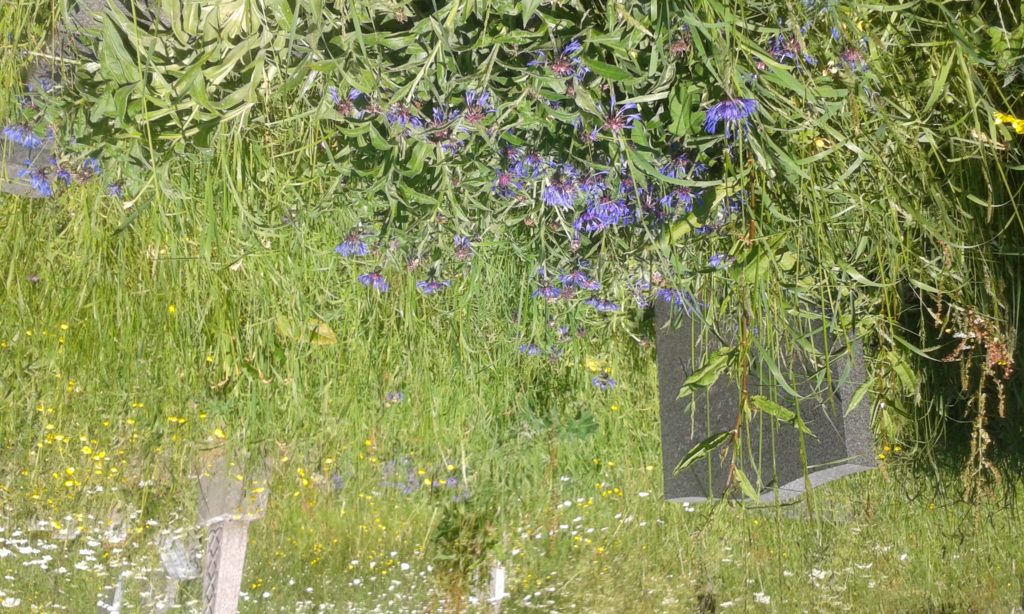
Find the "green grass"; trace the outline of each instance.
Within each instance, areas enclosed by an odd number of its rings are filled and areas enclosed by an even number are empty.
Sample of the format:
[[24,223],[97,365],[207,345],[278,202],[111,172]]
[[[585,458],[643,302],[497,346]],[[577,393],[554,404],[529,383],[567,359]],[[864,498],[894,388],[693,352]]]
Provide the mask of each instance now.
[[[898,454],[879,469],[816,493],[820,516],[806,519],[804,506],[763,510],[703,506],[690,511],[660,501],[660,467],[653,354],[623,335],[592,328],[588,337],[572,342],[559,363],[520,354],[518,344],[552,334],[514,258],[496,246],[484,246],[450,293],[425,298],[399,283],[385,299],[365,290],[331,250],[347,220],[336,210],[302,216],[294,226],[255,221],[212,204],[202,190],[175,206],[156,199],[126,232],[114,233],[126,216],[119,203],[85,187],[54,201],[2,200],[0,252],[6,291],[0,310],[3,390],[3,515],[7,533],[42,520],[82,526],[86,534],[56,550],[48,572],[20,563],[40,555],[4,557],[4,591],[45,610],[54,603],[83,608],[111,578],[73,568],[84,540],[102,533],[104,520],[138,508],[125,545],[107,559],[158,569],[154,543],[162,528],[185,528],[195,517],[195,453],[220,443],[218,428],[237,457],[268,459],[272,467],[268,516],[254,524],[246,580],[249,611],[292,611],[301,601],[386,610],[441,608],[454,583],[443,574],[434,532],[445,512],[448,493],[404,495],[380,486],[383,464],[406,457],[429,477],[455,477],[471,490],[468,509],[489,508],[496,556],[509,567],[510,611],[541,602],[543,609],[662,611],[694,608],[700,593],[741,608],[916,611],[1008,608],[1020,598],[1016,566],[1023,553],[1011,513],[993,499],[969,506],[938,490]],[[594,390],[582,362],[587,355],[607,359],[620,386],[608,394]],[[282,334],[313,319],[328,323],[338,341],[319,345]],[[407,400],[387,408],[382,399],[388,390],[403,390]],[[346,479],[340,491],[330,487],[333,472]],[[770,605],[757,604],[755,592],[770,596]],[[199,598],[193,582],[182,596]]]

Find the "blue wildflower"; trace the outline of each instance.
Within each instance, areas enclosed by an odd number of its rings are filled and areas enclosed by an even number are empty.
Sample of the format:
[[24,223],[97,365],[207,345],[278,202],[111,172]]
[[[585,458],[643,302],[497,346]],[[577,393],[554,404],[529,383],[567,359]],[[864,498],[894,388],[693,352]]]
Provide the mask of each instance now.
[[716,269],[726,268],[734,261],[726,254],[713,254],[709,259],[709,266]]
[[87,180],[95,175],[99,175],[102,171],[101,163],[96,157],[89,157],[84,160],[81,166],[80,173],[86,181]]
[[55,180],[59,181],[65,185],[65,187],[70,187],[72,180],[72,176],[70,172],[63,168],[58,167],[57,171],[55,175]]
[[3,127],[3,134],[7,140],[19,144],[28,149],[36,149],[42,146],[45,142],[44,138],[37,135],[27,124],[13,124]]
[[691,160],[689,154],[683,150],[679,150],[675,154],[671,156],[667,163],[662,166],[659,170],[665,176],[677,179],[690,177],[695,178],[700,178],[707,172],[707,167],[701,163],[696,163]]
[[427,139],[431,142],[439,145],[447,153],[456,153],[465,142],[456,136],[460,132],[466,132],[465,127],[458,127],[454,125],[459,116],[459,111],[438,103],[432,110],[432,118],[426,125]]
[[695,199],[699,196],[699,192],[695,192],[690,188],[686,186],[675,186],[662,197],[660,201],[665,208],[671,210],[675,209],[678,205],[682,205],[683,212],[688,213],[692,211]]
[[582,271],[575,271],[569,274],[561,275],[559,279],[563,286],[569,288],[576,288],[591,291],[595,291],[600,290],[601,284],[597,281],[592,279]]
[[423,128],[423,121],[418,117],[405,105],[400,102],[391,106],[385,115],[386,120],[392,125],[396,125],[406,129],[411,127],[418,128]]
[[862,72],[867,70],[868,66],[861,50],[851,46],[843,50],[840,55],[840,59],[854,72]]
[[715,135],[719,123],[725,123],[725,136],[728,140],[731,136],[731,131],[739,127],[741,131],[746,124],[748,119],[757,109],[757,102],[752,99],[739,98],[735,99],[726,99],[712,105],[707,112],[704,127],[706,133]]
[[456,235],[453,240],[455,251],[455,256],[458,260],[463,261],[473,256],[473,250],[470,238],[466,236]]
[[523,182],[512,170],[496,169],[496,177],[492,189],[492,193],[501,198],[511,198],[523,189]]
[[573,223],[576,230],[590,233],[604,230],[610,227],[630,224],[633,220],[632,215],[629,208],[624,200],[605,197],[587,206],[586,211]]
[[123,199],[124,195],[123,185],[119,182],[113,182],[107,186],[106,193],[110,196],[117,199]]
[[542,298],[551,301],[559,298],[562,294],[562,290],[556,287],[544,284],[542,284],[533,292],[532,297],[535,298]]
[[496,111],[490,101],[490,93],[486,91],[477,92],[471,89],[465,93],[466,108],[463,116],[468,123],[475,124],[482,122],[488,114],[492,114]]
[[529,343],[520,345],[519,349],[520,353],[526,354],[528,356],[535,356],[539,355],[543,352],[540,347],[533,343]]
[[591,380],[592,385],[602,391],[607,391],[615,388],[617,384],[616,380],[605,375],[599,375],[593,377]]
[[379,272],[372,272],[361,275],[357,278],[359,282],[365,286],[374,288],[380,292],[386,292],[390,289],[388,283]]
[[32,169],[28,162],[26,162],[26,168],[18,170],[17,177],[27,179],[34,190],[44,197],[52,197],[54,193],[48,177],[44,169]]
[[417,282],[416,287],[424,294],[429,295],[443,290],[449,287],[452,281],[441,281],[431,280],[429,281],[423,281]]
[[[617,134],[624,129],[631,128],[634,121],[640,119],[640,114],[635,112],[638,108],[636,104],[632,103],[617,105],[614,91],[612,91],[609,110],[604,119],[603,128],[613,134]],[[604,112],[603,106],[599,105],[600,111]]]
[[661,301],[683,309],[685,313],[689,314],[700,310],[700,304],[694,296],[688,292],[671,288],[659,288],[656,294],[656,298]]
[[369,248],[361,239],[361,234],[357,231],[352,231],[346,237],[336,248],[335,251],[344,258],[364,256],[369,253]]
[[605,300],[595,297],[593,297],[586,300],[585,304],[593,308],[599,312],[615,312],[620,310],[620,306],[610,301]]
[[512,168],[512,172],[517,176],[524,179],[532,179],[540,177],[547,170],[553,165],[546,160],[537,151],[531,151],[524,154],[517,160]]
[[578,189],[578,172],[572,165],[565,163],[556,167],[555,173],[548,179],[548,183],[542,191],[542,199],[550,206],[568,208],[573,206]]
[[574,77],[581,81],[590,70],[583,64],[578,56],[582,49],[582,45],[578,40],[574,39],[560,51],[552,54],[552,58],[549,63],[546,52],[539,51],[535,53],[535,59],[527,63],[527,66],[547,66],[552,73],[562,78]]
[[341,97],[336,87],[332,86],[328,88],[328,93],[334,107],[337,112],[342,115],[353,115],[358,119],[362,117],[362,112],[356,107],[355,102],[364,94],[356,88],[351,88],[345,98]]
[[405,400],[405,396],[403,392],[399,391],[387,391],[384,396],[385,405],[388,406],[400,403]]

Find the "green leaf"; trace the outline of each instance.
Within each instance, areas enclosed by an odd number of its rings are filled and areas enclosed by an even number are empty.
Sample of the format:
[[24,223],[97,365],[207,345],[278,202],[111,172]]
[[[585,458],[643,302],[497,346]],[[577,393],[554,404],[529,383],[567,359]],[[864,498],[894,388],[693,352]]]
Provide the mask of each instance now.
[[760,495],[753,486],[743,471],[738,466],[734,470],[734,478],[738,483],[743,494],[746,498],[755,501],[760,501]]
[[699,390],[708,388],[715,383],[719,377],[730,365],[734,360],[737,354],[735,348],[727,346],[716,350],[707,357],[704,364],[690,375],[684,382],[677,398],[682,398]]
[[689,88],[686,84],[679,84],[673,91],[670,99],[669,108],[671,118],[671,122],[668,127],[669,132],[678,136],[688,136],[690,133],[692,106],[691,96]]
[[706,457],[713,451],[722,445],[730,436],[730,432],[724,431],[710,436],[690,449],[673,470],[673,476],[678,474],[699,460]]
[[541,3],[541,0],[521,0],[520,4],[521,6],[521,16],[523,25],[525,28],[527,24],[536,12]]
[[632,74],[625,70],[617,66],[600,61],[592,58],[584,57],[584,62],[594,73],[611,81],[625,81],[634,79]]
[[802,433],[813,436],[813,434],[799,416],[791,410],[761,395],[755,395],[750,398],[751,403],[759,410],[766,414],[770,415],[783,422],[789,423],[793,425]]
[[110,17],[104,15],[103,34],[99,47],[99,59],[102,75],[120,84],[138,82],[141,78],[141,72],[131,54],[124,45],[121,33]]

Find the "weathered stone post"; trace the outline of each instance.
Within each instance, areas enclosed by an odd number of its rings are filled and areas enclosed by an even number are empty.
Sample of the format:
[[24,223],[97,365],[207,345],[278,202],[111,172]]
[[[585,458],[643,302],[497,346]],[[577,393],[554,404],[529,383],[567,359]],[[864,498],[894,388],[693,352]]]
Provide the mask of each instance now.
[[263,516],[269,493],[265,488],[256,494],[247,496],[242,480],[237,479],[223,456],[217,456],[199,478],[200,491],[199,512],[202,525],[207,530],[207,543],[202,565],[203,591],[203,614],[233,614],[237,611],[248,540],[248,530],[250,522]]

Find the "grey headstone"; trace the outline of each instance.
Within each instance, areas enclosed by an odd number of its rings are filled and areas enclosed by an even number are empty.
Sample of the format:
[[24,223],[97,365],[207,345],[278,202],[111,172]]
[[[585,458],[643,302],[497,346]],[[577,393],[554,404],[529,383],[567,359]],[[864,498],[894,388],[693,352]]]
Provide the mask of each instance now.
[[[675,475],[674,469],[693,447],[713,434],[733,431],[739,410],[740,388],[733,379],[722,375],[710,388],[683,399],[677,398],[684,380],[704,363],[706,357],[723,346],[736,346],[736,329],[719,331],[721,338],[704,330],[704,322],[659,300],[655,311],[658,378],[665,499],[676,502],[696,502],[723,496],[726,486],[731,454],[723,456],[716,451]],[[804,435],[809,481],[813,487],[875,466],[869,404],[865,398],[852,408],[849,402],[866,377],[861,346],[855,341],[846,352],[838,339],[829,339],[829,365],[811,363],[815,360],[800,350],[775,358],[780,372],[792,374],[791,385],[800,395],[799,402],[774,384],[765,364],[752,363],[747,388],[750,395],[763,395],[798,413],[814,436]],[[760,478],[762,501],[783,501],[799,496],[805,492],[805,469],[801,458],[800,435],[794,426],[757,411],[743,432],[743,457],[739,464],[750,481]],[[826,348],[824,334],[808,332],[805,340],[822,353]],[[824,376],[827,370],[831,376],[831,386]],[[810,325],[805,320],[791,325]],[[737,487],[732,496],[741,496]]]
[[203,614],[236,614],[238,605],[248,538],[249,521],[245,520],[225,520],[209,526],[207,545],[203,563]]
[[246,493],[244,480],[238,479],[238,469],[229,463],[222,450],[214,450],[204,459],[199,480],[200,497],[199,502],[199,514],[201,522],[207,531],[207,542],[202,564],[203,590],[203,614],[233,614],[237,611],[248,540],[248,528],[251,521],[263,517],[270,491],[263,487],[254,492]]

